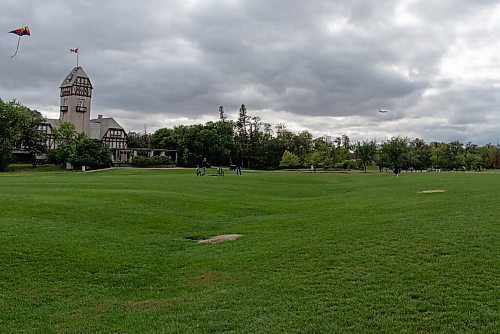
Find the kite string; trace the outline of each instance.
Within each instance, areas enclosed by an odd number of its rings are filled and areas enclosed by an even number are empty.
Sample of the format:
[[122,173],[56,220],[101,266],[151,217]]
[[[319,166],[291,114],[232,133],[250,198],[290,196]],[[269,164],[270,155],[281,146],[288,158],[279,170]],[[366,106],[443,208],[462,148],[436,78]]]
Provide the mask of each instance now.
[[21,36],[19,36],[18,39],[17,47],[15,52],[14,55],[13,55],[9,58],[12,58],[16,56],[19,48],[20,40]]

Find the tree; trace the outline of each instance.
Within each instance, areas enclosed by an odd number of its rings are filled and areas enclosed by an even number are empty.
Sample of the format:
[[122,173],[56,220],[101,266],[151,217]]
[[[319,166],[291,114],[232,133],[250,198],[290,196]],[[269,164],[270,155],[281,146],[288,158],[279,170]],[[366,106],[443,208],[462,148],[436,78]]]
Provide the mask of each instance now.
[[383,156],[387,157],[389,163],[393,166],[398,165],[402,165],[404,161],[404,156],[406,152],[407,154],[408,148],[408,138],[403,138],[399,137],[393,137],[385,142],[381,146],[381,152]]
[[305,164],[306,157],[312,152],[313,146],[313,141],[312,134],[307,131],[303,131],[298,134],[299,135],[294,135],[293,138],[293,151]]
[[343,168],[350,168],[352,156],[351,148],[350,139],[347,135],[342,135],[341,137],[337,137],[335,141],[336,145],[334,157],[334,162],[335,166]]
[[26,107],[24,107],[15,101],[7,102],[3,102],[0,98],[0,172],[5,171],[12,160],[12,149],[22,136],[21,131],[24,118],[26,118]]
[[159,129],[151,136],[150,141],[152,147],[158,149],[175,149],[179,150],[179,137],[175,129],[162,128]]
[[427,168],[431,166],[432,162],[431,161],[431,150],[430,146],[426,144],[424,140],[417,138],[410,143],[410,148],[412,160],[410,166],[415,168],[417,170],[422,170]]
[[355,151],[354,153],[357,159],[362,163],[365,174],[367,170],[367,164],[371,163],[375,159],[376,151],[376,144],[375,140],[366,141],[368,140],[360,142],[359,140],[354,146]]
[[227,118],[226,114],[225,113],[224,108],[223,106],[219,106],[219,120],[223,122],[225,122]]
[[283,155],[280,162],[280,167],[290,168],[294,167],[298,167],[300,164],[300,160],[298,156],[294,154],[287,150],[283,153]]
[[322,154],[323,153],[319,151],[315,151],[311,153],[306,157],[305,162],[308,165],[313,165],[316,167],[324,168],[325,164],[324,163],[325,160]]
[[280,151],[280,155],[281,157],[285,150],[292,152],[294,147],[294,133],[287,129],[285,124],[281,123],[275,126],[276,138],[277,142],[280,147],[281,153]]
[[230,122],[222,121],[216,122],[208,122],[204,127],[201,133],[208,149],[206,156],[213,165],[221,166],[222,165],[227,165],[231,163],[231,154],[235,151],[234,132],[233,126]]
[[38,111],[25,108],[24,112],[24,116],[21,121],[21,134],[20,143],[24,149],[28,151],[34,168],[37,166],[37,156],[47,152],[46,134],[41,130],[41,126],[45,119]]
[[337,150],[334,143],[329,136],[324,136],[317,138],[313,141],[313,148],[314,152],[313,153],[314,155],[318,153],[320,158],[320,162],[313,163],[313,161],[309,162],[325,169],[329,168],[333,168],[337,160]]
[[247,115],[247,111],[246,107],[243,103],[239,110],[239,114],[238,119],[236,123],[236,133],[239,144],[241,150],[240,153],[241,158],[246,158],[247,167],[250,167],[249,154],[249,132],[247,128],[248,124],[249,116]]
[[451,157],[450,153],[449,144],[441,142],[433,142],[430,144],[431,148],[431,160],[433,168],[445,169],[449,169],[452,165]]
[[473,153],[467,153],[464,159],[464,163],[465,167],[469,170],[474,170],[478,169],[480,170],[483,166],[484,168],[484,163],[481,157],[480,156]]
[[58,164],[63,164],[72,160],[75,154],[75,144],[78,134],[75,127],[72,123],[66,122],[62,122],[60,127],[54,130],[54,136],[57,148],[50,153],[50,159],[53,163]]
[[70,160],[73,166],[78,169],[84,166],[89,167],[92,169],[96,169],[110,167],[112,163],[111,153],[108,147],[101,141],[97,139],[90,139],[84,134],[79,134],[75,140],[74,145],[74,153]]
[[130,148],[146,148],[150,147],[151,134],[143,133],[129,132],[127,136],[127,147]]
[[500,145],[495,145],[489,144],[484,147],[484,155],[488,165],[493,168],[500,168]]

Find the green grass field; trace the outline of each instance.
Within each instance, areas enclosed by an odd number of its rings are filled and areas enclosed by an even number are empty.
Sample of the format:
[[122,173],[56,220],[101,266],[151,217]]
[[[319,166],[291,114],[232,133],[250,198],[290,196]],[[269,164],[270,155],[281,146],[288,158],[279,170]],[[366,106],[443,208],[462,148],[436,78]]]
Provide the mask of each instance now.
[[[194,170],[155,170],[123,169],[90,173],[54,171],[19,170],[0,175],[0,333],[56,332],[155,333],[327,333],[495,333],[500,329],[499,259],[500,241],[500,173],[403,173],[398,179],[389,173],[337,173],[245,172],[240,178],[230,172],[224,177],[196,177]],[[197,240],[226,233],[243,234],[239,240],[200,245]],[[438,189],[446,192],[426,194],[419,191]]]

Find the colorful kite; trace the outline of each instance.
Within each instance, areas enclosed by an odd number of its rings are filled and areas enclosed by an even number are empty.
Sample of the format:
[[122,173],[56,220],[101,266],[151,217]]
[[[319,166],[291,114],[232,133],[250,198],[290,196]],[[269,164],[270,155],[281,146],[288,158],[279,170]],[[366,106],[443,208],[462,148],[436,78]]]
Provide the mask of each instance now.
[[21,36],[26,36],[24,35],[30,36],[30,30],[28,26],[25,26],[11,31],[8,33],[13,33],[17,35],[18,35],[18,40],[17,47],[15,53],[10,57],[12,58],[16,56],[19,48],[19,45]]

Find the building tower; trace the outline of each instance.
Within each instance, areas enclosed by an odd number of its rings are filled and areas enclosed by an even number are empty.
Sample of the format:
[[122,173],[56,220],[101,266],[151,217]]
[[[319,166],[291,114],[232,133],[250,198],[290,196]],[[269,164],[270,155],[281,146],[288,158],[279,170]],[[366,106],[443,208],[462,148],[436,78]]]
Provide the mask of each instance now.
[[78,132],[89,135],[90,130],[89,126],[90,117],[91,97],[93,88],[87,75],[80,66],[74,68],[65,78],[60,87],[60,122],[69,122],[73,124]]

